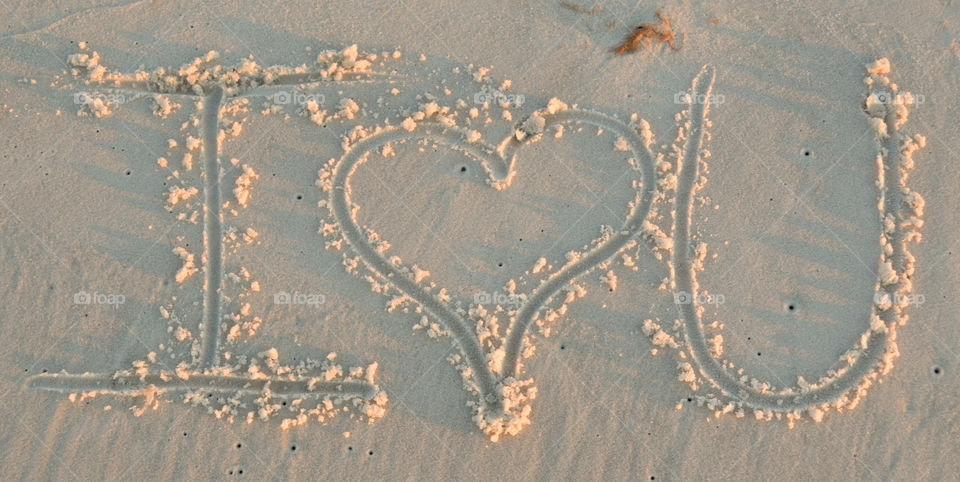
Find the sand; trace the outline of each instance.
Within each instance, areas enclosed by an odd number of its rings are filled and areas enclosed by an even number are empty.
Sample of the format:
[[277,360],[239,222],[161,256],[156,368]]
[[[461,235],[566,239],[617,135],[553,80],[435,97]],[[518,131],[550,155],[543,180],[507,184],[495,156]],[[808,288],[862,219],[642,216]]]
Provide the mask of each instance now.
[[563,2],[526,6],[490,1],[472,5],[332,3],[313,5],[119,3],[96,6],[12,6],[0,45],[5,67],[0,123],[7,134],[0,167],[1,330],[7,342],[0,352],[0,471],[5,479],[222,479],[238,477],[316,479],[850,479],[955,479],[958,472],[958,325],[950,310],[960,276],[954,262],[957,125],[952,110],[960,88],[956,5],[849,5],[842,11],[812,1],[786,8],[761,4],[625,6]]

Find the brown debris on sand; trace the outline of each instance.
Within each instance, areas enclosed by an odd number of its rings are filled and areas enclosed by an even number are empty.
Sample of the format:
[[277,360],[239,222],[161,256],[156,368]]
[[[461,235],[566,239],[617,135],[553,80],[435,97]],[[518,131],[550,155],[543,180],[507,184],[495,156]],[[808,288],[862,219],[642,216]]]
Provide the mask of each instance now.
[[623,43],[613,49],[616,55],[621,55],[638,51],[645,45],[652,46],[655,40],[658,44],[664,43],[668,44],[673,50],[680,50],[676,43],[676,36],[672,29],[670,20],[658,9],[655,14],[660,23],[652,24],[641,24],[636,27],[633,32],[626,36]]

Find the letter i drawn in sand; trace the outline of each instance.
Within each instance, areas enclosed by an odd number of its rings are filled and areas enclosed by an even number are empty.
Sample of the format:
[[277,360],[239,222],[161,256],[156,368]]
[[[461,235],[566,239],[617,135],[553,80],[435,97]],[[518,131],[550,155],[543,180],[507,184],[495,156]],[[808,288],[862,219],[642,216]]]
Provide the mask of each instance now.
[[[107,71],[100,65],[98,54],[74,54],[68,60],[83,73],[89,73],[93,84],[107,90],[125,92],[138,96],[152,94],[169,108],[169,98],[183,97],[201,102],[200,137],[203,147],[202,170],[203,301],[198,339],[194,345],[193,364],[180,363],[174,370],[158,362],[153,354],[146,361],[136,361],[132,368],[110,373],[58,373],[33,376],[26,381],[30,388],[71,394],[71,400],[107,395],[145,399],[145,406],[135,411],[139,416],[150,404],[155,409],[164,395],[179,395],[185,403],[202,406],[219,417],[233,420],[238,416],[249,422],[274,416],[284,417],[282,427],[286,429],[313,419],[323,422],[346,410],[371,421],[381,418],[385,414],[386,395],[375,383],[377,364],[346,369],[335,363],[335,353],[322,360],[307,360],[294,367],[282,366],[275,348],[256,354],[231,365],[222,355],[224,323],[222,286],[224,282],[224,242],[222,184],[224,169],[220,156],[224,133],[221,127],[225,97],[241,98],[246,95],[263,95],[256,87],[270,77],[272,89],[315,81],[346,83],[376,78],[359,68],[342,67],[334,77],[327,71],[300,71],[276,69],[271,72],[250,68],[243,83],[231,82],[230,71],[219,65],[208,69],[200,67],[217,56],[212,51],[205,59],[199,58],[174,77],[144,81],[142,76]],[[331,64],[351,61],[349,51],[343,55],[331,55]],[[98,106],[97,118],[110,112],[110,106]],[[93,107],[83,104],[80,115]]]

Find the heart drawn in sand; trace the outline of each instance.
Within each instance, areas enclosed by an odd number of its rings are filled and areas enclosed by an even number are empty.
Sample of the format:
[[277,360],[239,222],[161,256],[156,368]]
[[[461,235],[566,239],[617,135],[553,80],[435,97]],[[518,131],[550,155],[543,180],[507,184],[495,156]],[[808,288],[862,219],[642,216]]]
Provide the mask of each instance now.
[[[461,350],[465,367],[461,370],[468,388],[479,396],[474,420],[494,439],[500,433],[517,433],[527,422],[530,408],[526,401],[533,398],[535,391],[528,391],[530,383],[519,379],[526,332],[540,310],[570,282],[615,255],[643,231],[654,195],[654,155],[650,148],[652,136],[647,125],[629,126],[614,118],[600,113],[570,108],[555,99],[544,109],[533,114],[523,122],[518,130],[494,148],[480,143],[467,141],[469,133],[461,128],[445,125],[427,118],[408,128],[389,127],[359,141],[337,162],[329,176],[321,181],[329,191],[328,205],[340,228],[340,233],[366,266],[392,285],[448,330]],[[516,159],[523,147],[542,140],[544,131],[553,125],[583,123],[597,126],[624,140],[633,168],[640,172],[642,186],[629,207],[629,213],[621,228],[594,241],[590,250],[570,260],[525,297],[518,310],[510,312],[510,324],[505,337],[494,340],[487,336],[483,344],[475,331],[476,320],[454,309],[448,302],[416,281],[408,268],[394,263],[384,255],[370,235],[357,224],[351,199],[351,177],[374,151],[389,143],[415,139],[426,139],[459,151],[478,161],[487,174],[489,184],[497,190],[508,189],[518,172]]]

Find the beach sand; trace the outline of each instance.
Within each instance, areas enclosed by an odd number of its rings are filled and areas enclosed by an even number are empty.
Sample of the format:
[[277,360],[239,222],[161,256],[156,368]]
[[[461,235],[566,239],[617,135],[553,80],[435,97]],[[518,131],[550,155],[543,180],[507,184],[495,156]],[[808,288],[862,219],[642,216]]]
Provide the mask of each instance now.
[[[957,185],[960,7],[950,1],[774,4],[761,2],[643,5],[549,1],[530,5],[490,0],[472,3],[298,2],[280,7],[263,2],[6,3],[0,45],[0,126],[5,134],[0,152],[0,477],[13,480],[261,479],[390,480],[702,479],[955,480],[960,472],[960,354],[957,315]],[[656,33],[635,52],[615,52],[640,23]]]

